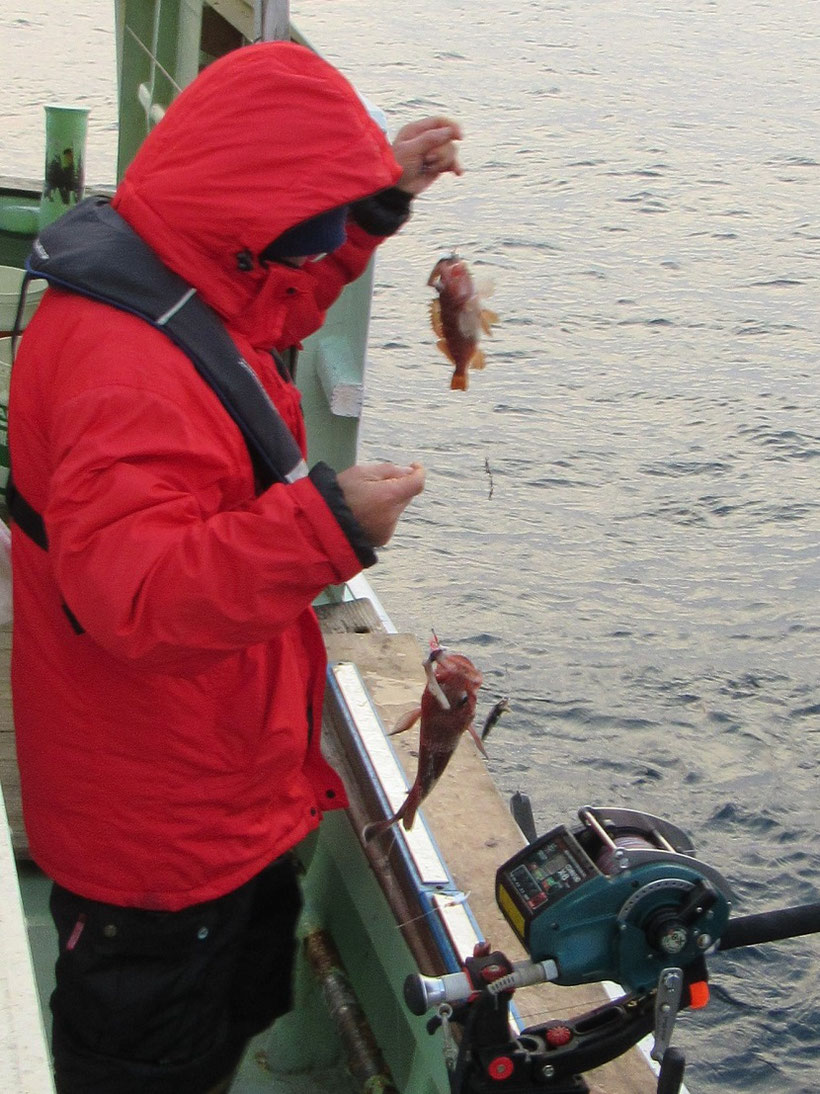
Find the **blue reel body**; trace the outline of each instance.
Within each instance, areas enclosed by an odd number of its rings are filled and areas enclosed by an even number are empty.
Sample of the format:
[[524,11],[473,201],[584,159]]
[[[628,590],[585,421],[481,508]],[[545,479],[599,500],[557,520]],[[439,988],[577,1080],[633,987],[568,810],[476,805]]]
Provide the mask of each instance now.
[[651,815],[631,810],[586,808],[579,811],[582,827],[572,831],[561,825],[536,840],[497,870],[496,895],[502,912],[534,961],[554,960],[558,969],[557,983],[569,985],[610,980],[640,995],[655,987],[664,968],[686,968],[711,948],[727,925],[733,893],[719,872],[694,858],[689,837],[678,827]]

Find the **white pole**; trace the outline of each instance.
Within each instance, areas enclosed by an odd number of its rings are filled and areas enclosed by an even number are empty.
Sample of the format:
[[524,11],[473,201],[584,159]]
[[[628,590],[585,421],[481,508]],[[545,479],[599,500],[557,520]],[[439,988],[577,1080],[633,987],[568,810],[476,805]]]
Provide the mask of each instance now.
[[255,7],[255,39],[264,41],[281,40],[286,40],[290,38],[290,27],[289,0],[256,0]]
[[0,1089],[18,1094],[53,1094],[54,1090],[27,933],[2,792],[0,792]]

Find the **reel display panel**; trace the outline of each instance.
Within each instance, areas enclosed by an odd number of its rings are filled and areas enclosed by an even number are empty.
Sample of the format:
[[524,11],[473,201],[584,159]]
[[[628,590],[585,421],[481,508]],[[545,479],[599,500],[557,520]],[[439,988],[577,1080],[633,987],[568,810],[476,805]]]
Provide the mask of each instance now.
[[565,826],[559,826],[546,834],[502,867],[497,878],[497,897],[499,905],[521,941],[528,949],[530,927],[535,918],[547,910],[559,900],[598,876],[600,872],[576,839]]

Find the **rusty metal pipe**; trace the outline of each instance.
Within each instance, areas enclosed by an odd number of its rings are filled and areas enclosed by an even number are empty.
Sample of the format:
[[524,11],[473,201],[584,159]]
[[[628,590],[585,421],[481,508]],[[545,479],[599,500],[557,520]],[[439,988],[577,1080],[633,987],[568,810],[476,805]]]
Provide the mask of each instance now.
[[324,1000],[343,1047],[350,1073],[363,1094],[399,1094],[370,1027],[352,988],[347,973],[331,936],[324,928],[313,928],[305,935],[304,946],[307,959],[320,986]]

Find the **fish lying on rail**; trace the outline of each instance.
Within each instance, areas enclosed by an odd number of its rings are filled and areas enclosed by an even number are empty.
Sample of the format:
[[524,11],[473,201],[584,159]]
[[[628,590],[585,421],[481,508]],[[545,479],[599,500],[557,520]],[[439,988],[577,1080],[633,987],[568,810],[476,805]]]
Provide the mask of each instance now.
[[439,646],[434,646],[425,665],[427,684],[422,695],[420,705],[402,718],[392,733],[404,732],[421,719],[418,766],[415,780],[403,804],[392,817],[366,825],[362,833],[365,843],[387,831],[401,820],[406,830],[410,830],[421,802],[428,796],[447,766],[464,731],[470,732],[482,754],[487,755],[472,725],[476,706],[477,693],[482,683],[482,674],[467,657],[447,651]]
[[466,390],[468,386],[467,368],[482,369],[486,363],[479,341],[482,333],[491,334],[492,325],[498,322],[498,314],[482,307],[482,295],[489,295],[489,288],[477,289],[465,261],[454,253],[439,260],[434,267],[427,283],[437,291],[439,297],[431,302],[431,324],[438,338],[437,347],[456,366],[451,381],[451,389]]

